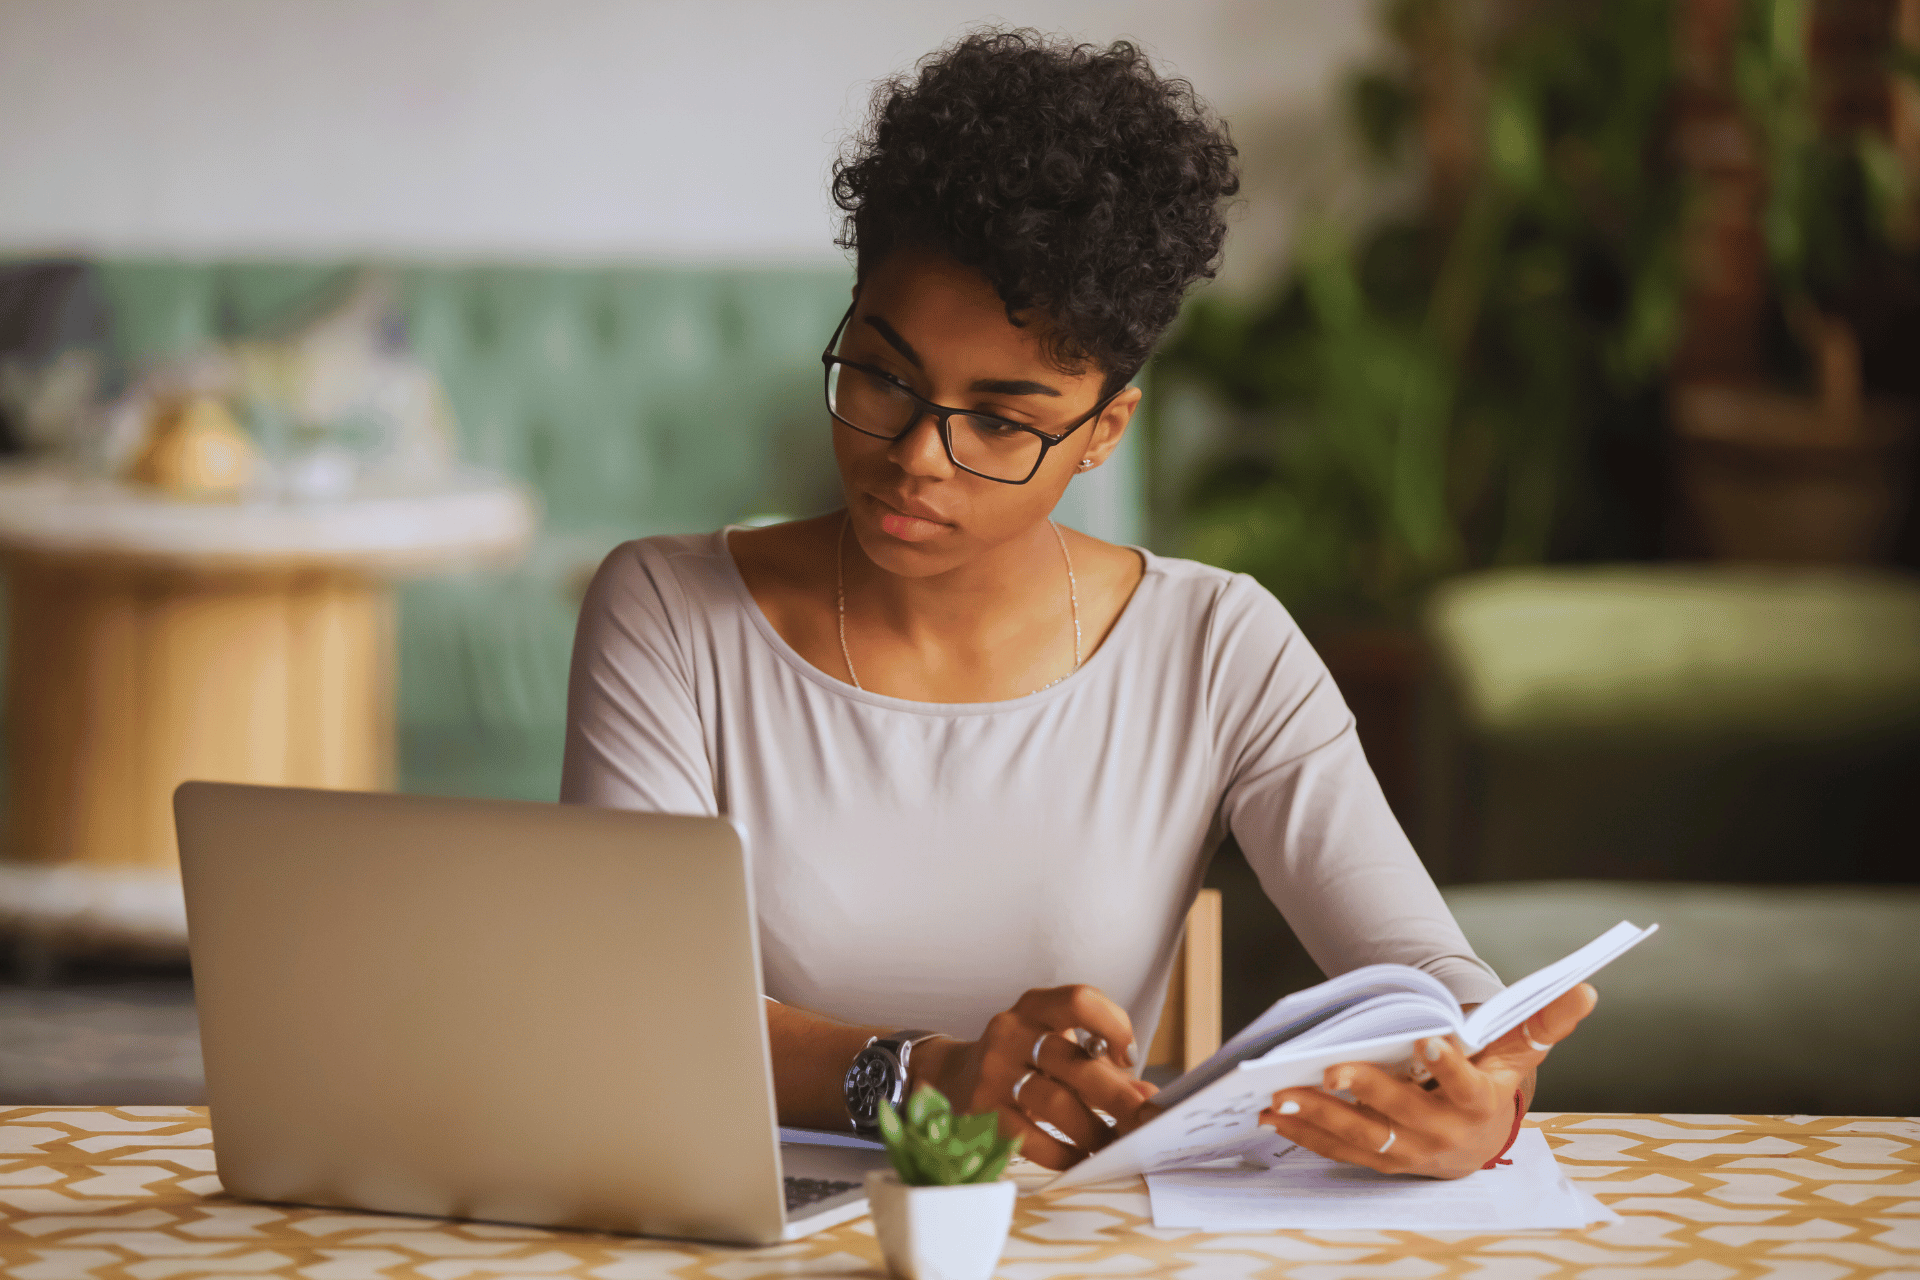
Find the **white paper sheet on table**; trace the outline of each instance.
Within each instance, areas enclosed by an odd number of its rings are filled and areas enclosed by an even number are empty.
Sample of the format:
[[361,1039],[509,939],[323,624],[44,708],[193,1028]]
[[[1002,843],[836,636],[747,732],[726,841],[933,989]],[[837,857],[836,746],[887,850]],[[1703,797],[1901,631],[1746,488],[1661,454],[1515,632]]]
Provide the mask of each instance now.
[[1614,1213],[1577,1188],[1565,1176],[1539,1129],[1525,1128],[1509,1153],[1512,1163],[1450,1181],[1384,1174],[1326,1159],[1296,1147],[1268,1167],[1208,1167],[1149,1174],[1147,1178],[1155,1227],[1215,1230],[1284,1229],[1331,1229],[1503,1231],[1577,1227],[1618,1220]]

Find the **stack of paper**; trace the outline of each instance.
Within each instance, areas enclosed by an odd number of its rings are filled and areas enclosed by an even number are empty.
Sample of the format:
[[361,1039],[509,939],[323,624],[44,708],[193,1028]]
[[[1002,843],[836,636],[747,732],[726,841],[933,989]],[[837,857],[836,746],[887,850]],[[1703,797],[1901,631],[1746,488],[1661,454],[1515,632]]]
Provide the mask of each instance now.
[[1513,1162],[1450,1181],[1386,1174],[1333,1161],[1285,1143],[1236,1167],[1203,1167],[1147,1175],[1155,1227],[1211,1230],[1332,1229],[1495,1231],[1577,1227],[1618,1220],[1616,1215],[1570,1183],[1538,1129],[1523,1129],[1508,1156]]

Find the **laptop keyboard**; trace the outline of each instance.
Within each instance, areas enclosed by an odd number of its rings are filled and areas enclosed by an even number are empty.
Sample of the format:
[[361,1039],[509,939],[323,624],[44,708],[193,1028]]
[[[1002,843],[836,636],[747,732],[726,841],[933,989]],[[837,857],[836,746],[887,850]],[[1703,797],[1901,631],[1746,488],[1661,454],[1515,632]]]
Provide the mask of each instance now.
[[789,1176],[784,1178],[786,1210],[791,1213],[812,1204],[858,1187],[859,1182]]

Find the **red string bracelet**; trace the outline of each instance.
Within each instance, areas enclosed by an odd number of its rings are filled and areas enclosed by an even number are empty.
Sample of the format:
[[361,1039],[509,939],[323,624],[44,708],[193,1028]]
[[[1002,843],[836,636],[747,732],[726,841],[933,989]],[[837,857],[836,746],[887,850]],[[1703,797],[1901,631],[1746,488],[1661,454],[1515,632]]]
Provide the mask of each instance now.
[[1481,1167],[1485,1169],[1491,1169],[1501,1165],[1511,1165],[1511,1160],[1503,1158],[1515,1143],[1521,1130],[1525,1112],[1525,1101],[1523,1091],[1517,1087],[1514,1096],[1515,1113],[1512,1127],[1506,1142],[1498,1153]]

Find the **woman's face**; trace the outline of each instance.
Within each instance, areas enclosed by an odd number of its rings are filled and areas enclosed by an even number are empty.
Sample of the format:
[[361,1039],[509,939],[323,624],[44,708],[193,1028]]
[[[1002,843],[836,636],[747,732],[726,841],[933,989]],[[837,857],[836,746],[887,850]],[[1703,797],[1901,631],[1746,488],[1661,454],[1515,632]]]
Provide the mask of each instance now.
[[[1056,437],[1098,405],[1105,375],[1096,367],[1074,376],[1061,372],[1041,354],[1038,322],[1016,328],[1007,318],[1004,305],[983,276],[939,254],[900,249],[876,264],[856,290],[856,302],[835,354],[885,372],[929,402],[1026,424]],[[1117,444],[1141,393],[1127,388],[1100,415],[1046,453],[1037,473],[1024,485],[1005,484],[959,469],[949,460],[933,418],[923,415],[899,440],[885,441],[833,422],[833,443],[854,532],[871,561],[892,573],[918,578],[943,573],[1029,534],[1048,517],[1083,458],[1101,463]]]

